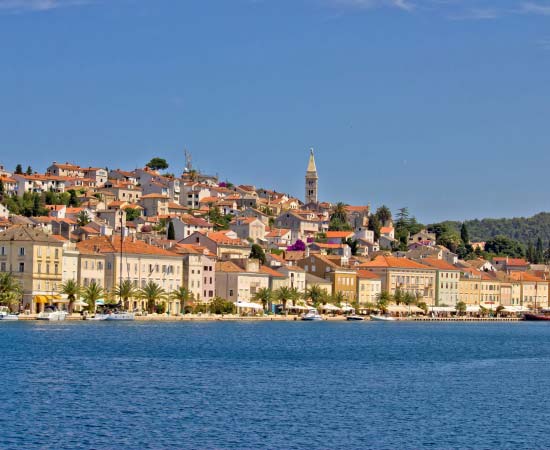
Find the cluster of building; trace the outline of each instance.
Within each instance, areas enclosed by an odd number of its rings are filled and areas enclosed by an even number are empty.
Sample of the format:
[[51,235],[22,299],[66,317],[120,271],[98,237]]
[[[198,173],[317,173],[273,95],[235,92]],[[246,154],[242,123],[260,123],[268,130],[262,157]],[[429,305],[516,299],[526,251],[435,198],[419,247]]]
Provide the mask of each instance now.
[[[531,265],[522,259],[496,258],[492,260],[459,261],[457,255],[437,244],[434,235],[424,230],[409,238],[408,252],[390,252],[395,232],[391,220],[382,226],[378,240],[368,227],[370,206],[345,206],[350,231],[330,231],[332,205],[318,200],[318,174],[312,150],[309,158],[305,179],[305,201],[283,193],[247,185],[236,186],[187,168],[179,177],[163,175],[147,167],[131,171],[102,169],[55,162],[42,174],[12,174],[0,166],[0,178],[5,196],[35,193],[76,191],[79,206],[45,205],[49,215],[37,217],[17,217],[0,205],[0,272],[12,272],[23,286],[23,308],[37,313],[59,293],[62,284],[75,279],[83,288],[95,281],[109,293],[123,280],[130,280],[137,289],[152,281],[168,292],[184,286],[193,294],[194,303],[207,303],[217,296],[233,302],[251,301],[260,289],[295,288],[300,292],[317,285],[329,295],[337,294],[347,302],[363,305],[375,304],[382,293],[410,293],[429,306],[453,307],[460,301],[474,307],[549,307],[549,267]],[[250,257],[253,244],[262,247],[266,255],[265,263]],[[179,301],[168,299],[168,311],[172,314],[180,313]],[[131,309],[144,309],[143,300],[131,299]],[[228,224],[215,223],[218,217],[230,218]]]

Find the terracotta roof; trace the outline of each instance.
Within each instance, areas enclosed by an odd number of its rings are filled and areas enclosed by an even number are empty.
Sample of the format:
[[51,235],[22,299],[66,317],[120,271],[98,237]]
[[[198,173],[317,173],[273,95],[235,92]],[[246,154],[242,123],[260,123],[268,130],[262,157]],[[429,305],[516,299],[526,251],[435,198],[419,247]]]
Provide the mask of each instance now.
[[273,277],[280,278],[285,278],[285,275],[267,266],[263,265],[260,268],[260,272],[266,274],[267,274]]
[[351,231],[327,231],[325,234],[327,238],[331,239],[334,238],[347,238],[354,235],[355,234]]
[[317,248],[326,249],[336,249],[343,248],[345,244],[339,244],[323,243],[315,242],[310,245],[319,247]]
[[518,267],[528,266],[529,264],[525,259],[519,258],[496,257],[494,257],[492,262],[505,263],[507,267],[508,266],[520,266]]
[[380,233],[383,234],[389,234],[394,231],[394,228],[392,227],[381,227],[380,229]]
[[164,199],[168,200],[168,197],[165,195],[154,193],[150,193],[152,194],[147,194],[142,196],[141,199],[160,199]]
[[516,281],[538,282],[546,282],[548,281],[544,279],[532,274],[523,272],[513,272],[509,274],[510,278]]
[[380,277],[374,273],[367,270],[358,270],[357,273],[357,277],[361,279],[380,279]]
[[0,233],[0,241],[27,242],[36,242],[56,244],[60,244],[60,241],[38,228],[34,228],[21,225],[16,225]]
[[441,270],[455,271],[459,271],[459,269],[443,260],[441,260],[434,258],[424,258],[423,260],[422,258],[422,263],[438,269]]
[[[121,240],[119,236],[109,237],[105,236],[101,236],[88,239],[77,244],[78,250],[96,253],[117,253],[121,251]],[[160,256],[168,256],[175,257],[174,253],[168,251],[151,245],[139,240],[135,240],[131,238],[124,238],[122,245],[122,253],[129,254],[151,255]]]
[[206,233],[206,236],[218,244],[227,245],[246,247],[249,245],[240,239],[236,239],[229,237],[222,231],[212,232]]
[[216,263],[216,269],[215,267],[216,272],[228,272],[237,273],[244,272],[244,270],[234,263],[230,261],[224,261]]
[[268,238],[282,237],[284,235],[289,233],[291,231],[287,229],[274,229],[267,233],[266,236]]
[[378,255],[374,260],[364,263],[359,266],[361,268],[397,268],[412,269],[433,270],[433,268],[416,262],[406,258],[400,258],[392,256]]

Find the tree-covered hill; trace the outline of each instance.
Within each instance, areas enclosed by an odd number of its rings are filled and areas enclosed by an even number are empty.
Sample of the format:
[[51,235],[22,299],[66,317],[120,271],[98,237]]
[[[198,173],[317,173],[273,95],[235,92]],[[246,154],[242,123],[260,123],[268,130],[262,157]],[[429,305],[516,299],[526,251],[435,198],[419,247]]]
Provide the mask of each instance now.
[[[550,241],[550,213],[543,212],[530,217],[507,218],[495,219],[478,219],[465,221],[470,237],[471,241],[486,241],[494,236],[502,235],[519,241],[526,245],[530,243],[536,242],[539,237],[546,243]],[[461,222],[450,221],[444,223],[459,231],[461,226]]]

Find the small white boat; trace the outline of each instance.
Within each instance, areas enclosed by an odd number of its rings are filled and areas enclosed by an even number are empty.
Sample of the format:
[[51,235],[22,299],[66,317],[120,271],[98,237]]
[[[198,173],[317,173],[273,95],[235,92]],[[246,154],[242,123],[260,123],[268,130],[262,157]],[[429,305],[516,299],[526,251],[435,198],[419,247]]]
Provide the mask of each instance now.
[[348,321],[363,321],[364,319],[364,317],[356,315],[350,315],[346,317],[347,322]]
[[389,316],[379,315],[370,315],[371,320],[378,321],[396,321],[397,319],[393,317]]
[[16,314],[11,313],[7,307],[5,306],[0,306],[0,320],[19,320],[19,316]]
[[46,307],[44,311],[38,314],[37,318],[38,320],[59,321],[63,321],[65,320],[68,313],[65,311],[58,310],[57,308],[53,307]]
[[301,320],[306,321],[318,321],[323,320],[317,309],[313,308],[312,308],[308,310],[308,312],[303,315],[302,314]]
[[92,320],[109,321],[131,321],[135,320],[135,314],[130,312],[115,312],[113,313],[108,313],[96,314]]

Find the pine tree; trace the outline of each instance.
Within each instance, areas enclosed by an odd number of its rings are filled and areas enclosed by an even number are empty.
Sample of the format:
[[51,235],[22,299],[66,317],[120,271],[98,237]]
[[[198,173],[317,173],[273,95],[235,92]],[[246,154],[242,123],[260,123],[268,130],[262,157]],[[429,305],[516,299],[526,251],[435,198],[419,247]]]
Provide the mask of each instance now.
[[17,165],[15,169],[15,174],[19,174],[19,175],[23,174],[23,170],[21,164],[17,164]]
[[32,175],[33,171],[34,170],[30,167],[32,166],[28,166],[26,172],[27,175]]

